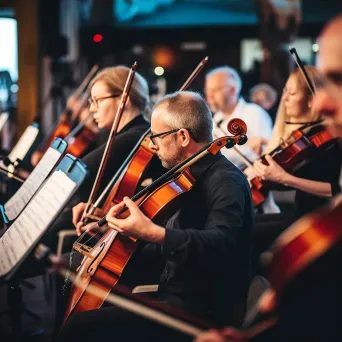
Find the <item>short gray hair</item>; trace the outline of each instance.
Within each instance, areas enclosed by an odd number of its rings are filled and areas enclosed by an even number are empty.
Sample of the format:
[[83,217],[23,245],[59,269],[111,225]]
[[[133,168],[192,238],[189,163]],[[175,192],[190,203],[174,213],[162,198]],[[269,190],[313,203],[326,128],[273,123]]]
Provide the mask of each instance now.
[[172,93],[165,96],[154,105],[153,110],[162,105],[166,106],[167,114],[163,116],[163,121],[172,129],[185,128],[189,130],[192,137],[196,142],[200,143],[204,142],[204,143],[212,141],[212,127],[213,125],[211,112],[207,104],[203,98],[199,93],[188,91],[179,91]]
[[238,73],[235,69],[228,66],[221,66],[213,69],[206,74],[206,78],[215,74],[220,73],[224,74],[230,82],[232,84],[235,86],[237,96],[239,96],[241,92],[242,86],[242,81]]

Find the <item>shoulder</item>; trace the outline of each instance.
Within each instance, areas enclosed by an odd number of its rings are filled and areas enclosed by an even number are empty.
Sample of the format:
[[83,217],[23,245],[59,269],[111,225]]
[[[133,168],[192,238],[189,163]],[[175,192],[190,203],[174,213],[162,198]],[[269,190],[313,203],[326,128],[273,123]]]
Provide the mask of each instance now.
[[229,192],[234,191],[249,191],[249,185],[245,175],[232,163],[224,157],[221,157],[214,163],[211,166],[207,171],[205,175],[206,183],[210,185],[210,189],[214,189],[221,188],[229,189]]

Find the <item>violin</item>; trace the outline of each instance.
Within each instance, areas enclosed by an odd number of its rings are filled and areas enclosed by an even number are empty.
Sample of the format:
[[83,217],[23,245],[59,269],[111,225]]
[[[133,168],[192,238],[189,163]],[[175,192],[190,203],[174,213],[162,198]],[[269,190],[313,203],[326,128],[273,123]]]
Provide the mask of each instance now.
[[[319,150],[327,150],[337,142],[337,138],[334,137],[320,121],[319,122],[304,126],[292,132],[289,138],[273,150],[269,154],[283,169],[290,173],[294,173],[314,159]],[[260,177],[256,177],[250,180],[253,203],[255,207],[259,206],[265,199],[269,191],[272,187],[272,183],[263,181]],[[268,165],[264,154],[261,158],[263,164]]]
[[[155,155],[155,151],[149,147],[150,139],[149,140],[150,130],[149,128],[143,135],[105,189],[96,202],[92,205],[92,196],[90,196],[88,203],[88,209],[86,209],[83,215],[83,221],[85,225],[88,220],[93,218],[100,219],[92,214],[97,210],[95,209],[101,207],[102,211],[107,213],[112,206],[121,202],[125,196],[131,197],[136,193],[137,187]],[[187,89],[208,61],[208,57],[205,57],[197,66],[179,90],[182,91]]]
[[269,280],[278,297],[283,292],[286,286],[292,281],[306,268],[341,240],[342,236],[342,202],[334,208],[326,207],[305,216],[294,223],[283,233],[278,237],[268,251],[264,252],[261,256],[261,262],[265,265]]
[[[66,311],[65,320],[73,313],[100,308],[109,293],[118,282],[128,262],[138,246],[137,239],[124,236],[110,228],[93,247],[89,246],[91,238],[86,240],[87,244],[82,241],[85,233],[74,243],[74,249],[85,256],[79,270],[77,277],[81,282],[82,286],[73,287],[69,303]],[[233,119],[228,124],[228,131],[235,135],[221,137],[206,145],[202,149],[167,172],[131,198],[145,215],[158,224],[166,222],[179,208],[182,195],[192,189],[196,181],[191,172],[189,167],[207,154],[215,155],[224,147],[230,148],[237,144],[243,145],[247,140],[246,134],[247,128],[244,122],[239,119]],[[86,290],[89,284],[101,287],[105,295],[100,297],[89,294]],[[129,215],[126,207],[116,215],[123,218]],[[106,224],[106,218],[104,217],[94,225],[100,227]],[[109,284],[104,289],[103,283]]]
[[[321,121],[309,123],[291,133],[290,137],[286,141],[282,142],[279,146],[269,153],[279,165],[289,173],[293,173],[309,163],[315,157],[318,150],[327,150],[335,144],[338,139],[333,137],[324,125],[321,125],[322,119]],[[272,187],[270,182],[263,182],[260,177],[256,177],[250,181],[253,202],[256,208],[264,201],[270,188]],[[314,97],[315,95],[315,87],[307,73],[303,64],[295,48],[290,48],[289,50],[303,76],[309,90]],[[264,155],[260,158],[263,164],[268,165]]]

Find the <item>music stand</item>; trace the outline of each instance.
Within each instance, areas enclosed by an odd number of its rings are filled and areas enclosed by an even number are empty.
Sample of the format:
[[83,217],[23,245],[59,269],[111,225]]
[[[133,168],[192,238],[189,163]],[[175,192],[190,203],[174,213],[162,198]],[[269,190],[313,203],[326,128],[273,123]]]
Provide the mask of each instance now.
[[[32,260],[36,248],[51,224],[63,209],[77,189],[84,180],[87,173],[85,165],[78,159],[69,154],[67,154],[58,165],[52,175],[47,179],[21,213],[0,239],[0,245],[3,249],[3,253],[0,249],[0,282],[6,284],[12,293],[8,298],[9,310],[0,314],[1,315],[9,313],[11,330],[13,341],[22,341],[23,332],[20,314],[22,309],[21,298],[22,294],[20,284],[21,279],[25,276],[24,270],[27,265],[28,261]],[[37,211],[40,203],[45,203],[41,217],[37,220],[33,214]]]
[[0,204],[0,209],[4,222],[7,224],[14,220],[26,206],[52,171],[66,150],[68,145],[62,138],[55,138],[50,147],[43,156],[35,168],[17,191],[4,205]]
[[[39,132],[38,125],[34,123],[29,125],[24,132],[16,144],[12,149],[8,156],[4,158],[0,161],[0,167],[14,174],[17,168],[20,167],[24,159],[27,155],[33,144],[36,140]],[[13,182],[13,178],[4,177],[3,181],[6,187],[6,191],[4,193],[4,197],[8,198],[16,191],[17,187]]]

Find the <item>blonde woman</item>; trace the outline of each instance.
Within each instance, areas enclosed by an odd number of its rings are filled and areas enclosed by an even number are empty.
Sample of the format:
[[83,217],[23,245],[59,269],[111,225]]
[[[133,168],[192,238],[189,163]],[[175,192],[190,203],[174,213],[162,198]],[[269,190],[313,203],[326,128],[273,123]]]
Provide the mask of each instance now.
[[[299,169],[295,174],[291,174],[283,169],[269,154],[273,150],[289,137],[293,131],[306,126],[310,127],[319,124],[324,118],[312,110],[312,106],[313,96],[309,89],[301,72],[297,69],[291,73],[286,83],[277,115],[271,138],[265,149],[266,159],[269,165],[265,165],[259,160],[255,161],[253,165],[255,174],[264,180],[272,182],[276,185],[280,185],[286,189],[296,189],[296,194],[295,199],[296,211],[297,217],[305,214],[326,203],[335,193],[339,192],[338,180],[341,166],[341,156],[337,141],[327,150],[318,150],[311,162]],[[318,75],[318,71],[313,67],[308,66],[304,68],[312,81]]]
[[[149,96],[149,88],[147,82],[140,74],[136,72],[125,108],[118,129],[117,135],[112,146],[108,162],[101,180],[99,194],[102,191],[127,157],[140,138],[149,128],[149,123],[145,118],[150,115]],[[90,93],[90,97],[89,101],[90,105],[89,109],[93,114],[94,119],[99,129],[105,130],[109,132],[115,119],[117,111],[129,72],[129,68],[125,66],[107,67],[100,71],[91,82],[89,86]],[[83,211],[96,175],[107,143],[107,138],[103,144],[91,152],[82,159],[87,166],[89,171],[89,176],[88,181],[84,183],[80,189],[79,195],[81,202],[73,210],[75,223],[79,218]]]

